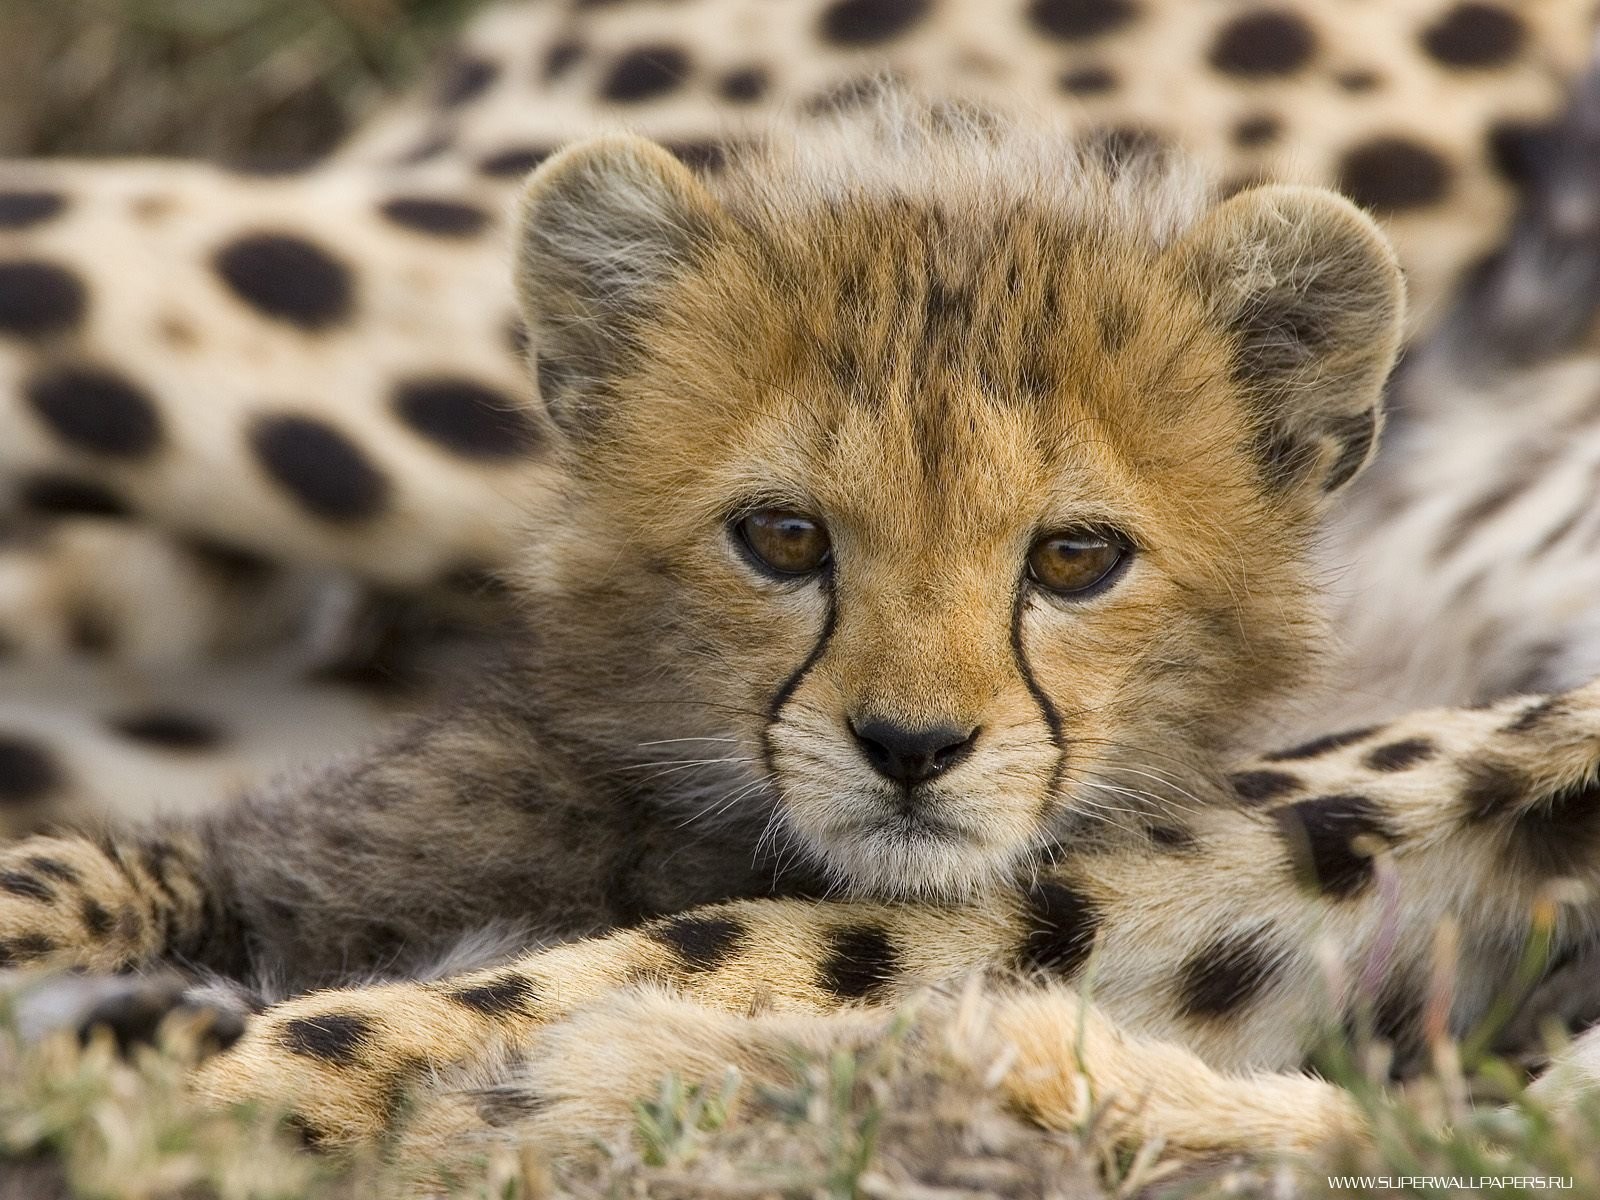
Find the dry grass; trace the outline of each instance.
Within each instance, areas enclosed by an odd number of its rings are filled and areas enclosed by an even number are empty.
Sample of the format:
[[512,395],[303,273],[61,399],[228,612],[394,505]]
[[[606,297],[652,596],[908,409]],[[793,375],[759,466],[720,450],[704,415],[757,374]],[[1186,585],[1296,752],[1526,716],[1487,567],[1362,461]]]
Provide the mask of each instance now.
[[0,156],[168,154],[267,165],[302,161],[330,149],[374,104],[413,81],[460,22],[485,0],[0,0],[0,78],[8,81],[0,105]]
[[[508,1146],[451,1163],[448,1184],[425,1193],[458,1200],[954,1200],[1198,1200],[1222,1197],[1548,1195],[1517,1181],[1468,1193],[1448,1184],[1405,1191],[1330,1186],[1330,1174],[1570,1180],[1562,1194],[1600,1197],[1600,1102],[1560,1119],[1526,1100],[1513,1073],[1493,1060],[1469,1075],[1456,1064],[1453,1044],[1438,1048],[1435,1070],[1400,1093],[1374,1082],[1385,1070],[1380,1046],[1330,1069],[1359,1097],[1376,1131],[1372,1144],[1348,1150],[1330,1165],[1261,1161],[1175,1162],[1154,1145],[1133,1154],[1109,1150],[1102,1121],[1069,1133],[1046,1133],[1013,1118],[972,1070],[889,1039],[869,1051],[795,1062],[792,1083],[733,1107],[736,1080],[720,1091],[701,1091],[667,1078],[656,1093],[638,1100],[633,1134],[601,1144],[587,1161],[551,1166],[532,1146]],[[189,1105],[181,1084],[193,1043],[174,1029],[161,1050],[139,1049],[131,1061],[118,1058],[108,1039],[82,1050],[66,1039],[24,1049],[0,1029],[0,1200],[340,1200],[421,1194],[410,1181],[436,1167],[310,1155],[269,1112],[204,1113]]]

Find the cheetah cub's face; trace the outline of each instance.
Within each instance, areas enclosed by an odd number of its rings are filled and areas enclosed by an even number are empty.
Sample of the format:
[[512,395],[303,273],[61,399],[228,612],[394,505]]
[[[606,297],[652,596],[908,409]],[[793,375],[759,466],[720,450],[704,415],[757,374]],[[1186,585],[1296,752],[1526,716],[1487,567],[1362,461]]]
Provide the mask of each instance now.
[[901,134],[868,155],[809,150],[738,167],[712,191],[651,142],[610,137],[569,148],[533,176],[525,200],[519,282],[545,400],[569,450],[573,502],[548,559],[585,599],[580,623],[612,622],[639,675],[670,676],[690,726],[713,711],[794,839],[853,888],[900,894],[954,894],[994,881],[1096,816],[1170,826],[1184,794],[1168,783],[1237,734],[1266,697],[1302,673],[1317,626],[1304,553],[1322,502],[1360,470],[1375,444],[1380,389],[1395,354],[1403,300],[1395,262],[1375,227],[1349,204],[1323,191],[1264,187],[1213,205],[1163,174],[1079,161],[1058,146],[1011,149],[986,132]]

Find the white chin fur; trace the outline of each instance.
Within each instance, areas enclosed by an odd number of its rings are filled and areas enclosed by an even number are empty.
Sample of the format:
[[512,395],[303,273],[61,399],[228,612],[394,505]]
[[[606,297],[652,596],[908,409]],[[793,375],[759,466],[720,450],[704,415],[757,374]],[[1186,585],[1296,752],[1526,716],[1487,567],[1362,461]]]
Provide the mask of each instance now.
[[848,894],[927,900],[968,898],[1008,876],[1024,848],[1018,846],[1012,854],[980,847],[966,839],[933,833],[909,834],[896,831],[867,829],[821,834],[796,828],[811,854]]

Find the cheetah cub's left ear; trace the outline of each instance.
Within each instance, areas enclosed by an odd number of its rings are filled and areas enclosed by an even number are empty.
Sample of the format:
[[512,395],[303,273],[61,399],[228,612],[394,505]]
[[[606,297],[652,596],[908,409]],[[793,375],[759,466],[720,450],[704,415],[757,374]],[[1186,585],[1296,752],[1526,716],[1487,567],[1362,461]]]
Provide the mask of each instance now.
[[1182,238],[1176,248],[1186,272],[1234,344],[1233,375],[1244,389],[1255,419],[1254,446],[1270,484],[1286,493],[1301,493],[1318,499],[1347,485],[1371,459],[1380,429],[1383,386],[1399,351],[1404,311],[1404,283],[1394,253],[1374,222],[1348,201],[1329,191],[1310,187],[1268,186],[1243,192],[1216,206]]
[[570,436],[580,437],[604,417],[605,381],[616,374],[636,347],[639,322],[648,317],[664,288],[725,233],[728,222],[718,202],[670,152],[641,136],[609,135],[578,143],[549,158],[528,180],[520,206],[520,244],[515,271],[519,303],[534,346],[541,398],[554,419]]

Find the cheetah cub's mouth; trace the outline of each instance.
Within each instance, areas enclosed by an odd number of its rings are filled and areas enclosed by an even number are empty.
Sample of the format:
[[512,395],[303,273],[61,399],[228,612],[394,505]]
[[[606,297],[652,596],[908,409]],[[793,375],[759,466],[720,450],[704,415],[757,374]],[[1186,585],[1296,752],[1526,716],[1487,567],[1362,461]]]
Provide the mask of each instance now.
[[1307,547],[1325,505],[1369,460],[1380,424],[1378,400],[1398,342],[1403,298],[1393,255],[1371,222],[1346,201],[1321,190],[1264,186],[1221,201],[1167,165],[1106,162],[1044,134],[891,106],[858,127],[810,131],[703,183],[657,145],[634,137],[607,137],[566,149],[532,175],[523,205],[518,289],[536,350],[539,388],[569,466],[567,505],[542,547],[541,576],[576,644],[636,684],[618,703],[616,724],[724,747],[725,788],[676,796],[723,819],[740,804],[767,805],[775,826],[852,891],[953,896],[1008,878],[1035,856],[1099,828],[1177,834],[1206,764],[1242,734],[1271,696],[1302,675],[1318,626]]

